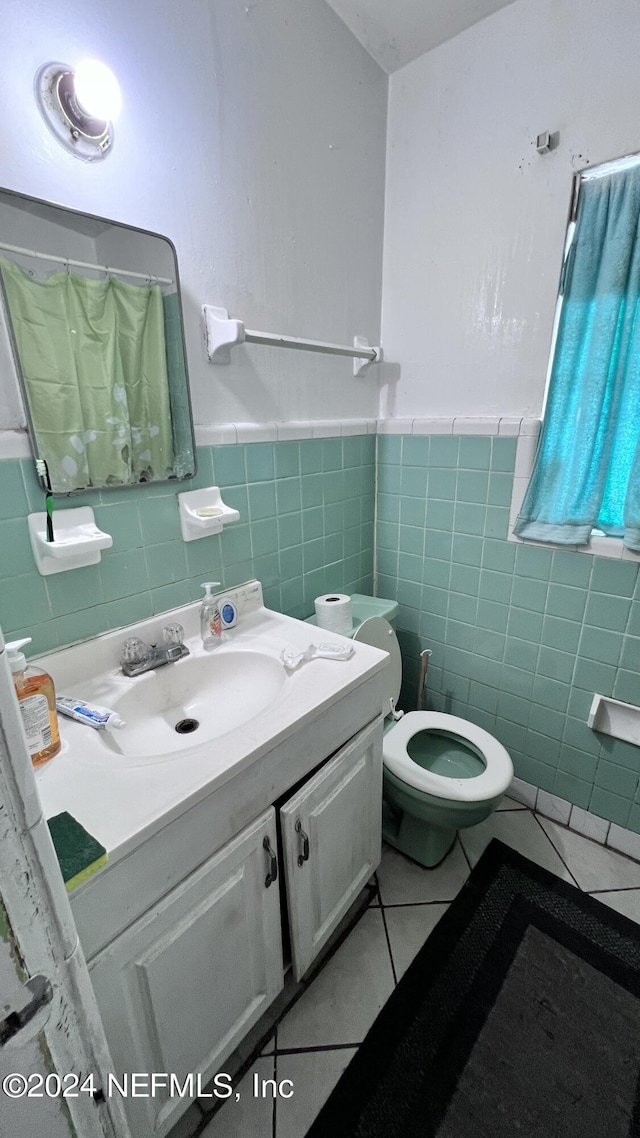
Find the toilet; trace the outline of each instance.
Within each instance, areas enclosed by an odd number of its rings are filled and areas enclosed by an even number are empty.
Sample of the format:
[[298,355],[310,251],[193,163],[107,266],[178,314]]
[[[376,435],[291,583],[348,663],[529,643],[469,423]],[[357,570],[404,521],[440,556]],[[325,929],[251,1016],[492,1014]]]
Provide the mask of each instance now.
[[383,835],[386,841],[424,866],[433,867],[443,859],[452,847],[458,830],[482,822],[492,813],[510,784],[514,773],[511,758],[502,744],[485,730],[457,716],[426,711],[395,712],[395,706],[401,689],[402,663],[398,641],[391,623],[397,614],[397,602],[353,594],[352,599],[353,625],[350,636],[355,640],[389,652],[390,660],[385,673],[383,760]]

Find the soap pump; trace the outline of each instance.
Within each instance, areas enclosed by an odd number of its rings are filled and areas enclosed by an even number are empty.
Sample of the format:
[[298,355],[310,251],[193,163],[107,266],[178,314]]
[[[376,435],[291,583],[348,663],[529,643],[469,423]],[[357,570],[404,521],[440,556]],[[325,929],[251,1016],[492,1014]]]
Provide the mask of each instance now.
[[200,612],[201,622],[201,633],[203,645],[206,650],[212,650],[222,643],[222,619],[218,600],[211,594],[211,590],[220,585],[220,581],[203,583],[201,587],[205,589],[205,594],[203,598]]
[[28,664],[21,649],[33,639],[29,637],[6,644],[8,662],[10,667],[24,726],[28,747],[33,765],[37,767],[58,753],[61,747],[61,742],[56,710],[55,690],[52,678],[42,667]]

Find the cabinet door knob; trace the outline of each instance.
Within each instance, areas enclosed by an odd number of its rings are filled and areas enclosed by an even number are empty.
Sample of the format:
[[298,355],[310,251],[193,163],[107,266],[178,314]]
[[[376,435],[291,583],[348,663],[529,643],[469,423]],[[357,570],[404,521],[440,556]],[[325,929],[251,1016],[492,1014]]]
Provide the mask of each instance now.
[[300,819],[298,819],[295,824],[295,830],[299,835],[302,840],[302,853],[299,854],[297,860],[298,866],[302,866],[309,858],[309,840],[308,836],[302,827]]
[[272,849],[269,837],[265,836],[263,840],[263,847],[269,858],[270,863],[268,872],[265,879],[265,887],[268,888],[271,884],[277,880],[278,871],[276,855]]

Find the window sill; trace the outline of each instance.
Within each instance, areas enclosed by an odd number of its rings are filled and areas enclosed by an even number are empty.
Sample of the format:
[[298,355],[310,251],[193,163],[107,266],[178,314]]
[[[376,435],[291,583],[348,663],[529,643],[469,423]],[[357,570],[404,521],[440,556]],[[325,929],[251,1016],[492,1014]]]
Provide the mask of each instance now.
[[620,538],[594,534],[587,545],[573,546],[536,542],[529,539],[523,539],[515,536],[512,531],[526,491],[532,471],[541,423],[538,420],[536,429],[530,434],[521,433],[518,437],[512,494],[509,519],[508,541],[519,544],[535,545],[541,548],[554,549],[626,561],[640,562],[640,554],[627,549]]

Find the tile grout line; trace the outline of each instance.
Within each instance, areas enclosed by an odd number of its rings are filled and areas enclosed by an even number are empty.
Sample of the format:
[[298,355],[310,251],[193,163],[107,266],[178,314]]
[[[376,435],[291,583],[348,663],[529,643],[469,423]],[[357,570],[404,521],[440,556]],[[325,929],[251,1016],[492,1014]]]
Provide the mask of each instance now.
[[606,894],[616,892],[636,893],[640,894],[640,886],[620,886],[607,889],[582,890],[592,896],[597,896],[600,894]]
[[[273,1100],[272,1109],[272,1138],[277,1138],[277,1095],[275,1095]],[[278,1075],[278,1054],[277,1050],[274,1050],[273,1059],[273,1077],[277,1087]]]
[[380,909],[389,955],[392,971],[394,990],[397,987],[398,981],[388,929],[385,914],[385,908],[381,901]]
[[388,954],[391,961],[391,971],[393,978],[393,986],[395,991],[397,984],[397,976],[393,957],[393,953],[387,927],[387,923],[385,915],[385,908],[383,900],[383,895],[380,891],[380,886],[377,871],[375,875],[376,883],[376,888],[378,895],[378,899],[380,903],[380,912],[383,919],[383,927],[387,944]]
[[428,907],[434,905],[449,905],[453,903],[454,898],[441,898],[428,901],[416,902],[405,902],[387,903],[383,909],[398,908],[423,907]]
[[[470,872],[472,871],[472,867],[470,861],[458,832],[457,841],[459,844],[461,850]],[[520,813],[520,811],[517,812]]]
[[547,833],[540,821],[535,811],[531,811],[532,814],[541,831],[549,842],[564,866],[569,873],[574,884],[582,893],[583,891],[571,869],[549,835]]
[[278,1057],[285,1055],[305,1054],[309,1054],[350,1049],[357,1049],[361,1046],[361,1042],[351,1042],[332,1044],[323,1044],[315,1046],[304,1046],[288,1048],[283,1048],[277,1052]]

